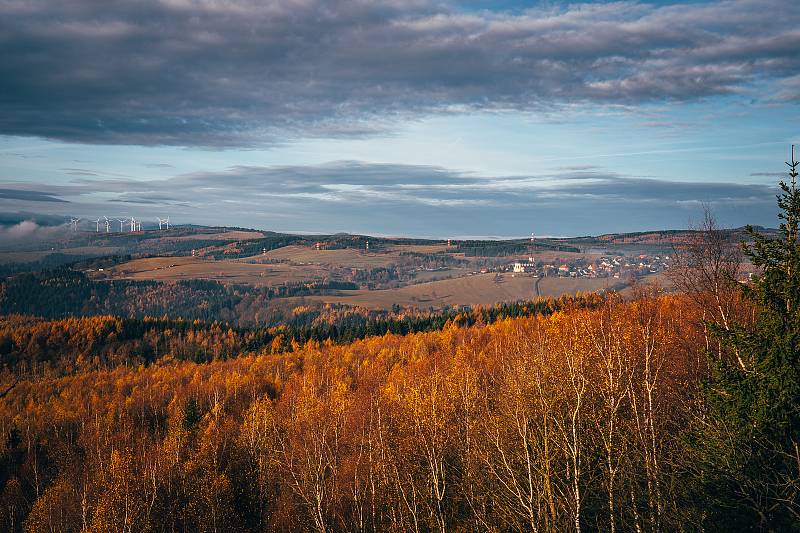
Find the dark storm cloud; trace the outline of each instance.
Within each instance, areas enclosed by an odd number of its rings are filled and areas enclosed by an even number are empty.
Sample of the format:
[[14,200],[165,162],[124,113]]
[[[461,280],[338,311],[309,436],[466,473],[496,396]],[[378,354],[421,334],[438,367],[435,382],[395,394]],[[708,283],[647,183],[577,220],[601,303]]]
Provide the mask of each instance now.
[[797,99],[796,73],[800,70],[800,4],[783,0],[743,0],[661,7],[631,2],[541,8],[514,13],[464,12],[435,1],[230,0],[184,0],[95,2],[90,0],[46,1],[0,0],[0,133],[94,143],[161,144],[227,147],[282,142],[298,137],[369,136],[391,128],[397,118],[474,110],[533,110],[574,103],[600,104],[693,99],[748,91],[756,82],[767,89],[764,99]]

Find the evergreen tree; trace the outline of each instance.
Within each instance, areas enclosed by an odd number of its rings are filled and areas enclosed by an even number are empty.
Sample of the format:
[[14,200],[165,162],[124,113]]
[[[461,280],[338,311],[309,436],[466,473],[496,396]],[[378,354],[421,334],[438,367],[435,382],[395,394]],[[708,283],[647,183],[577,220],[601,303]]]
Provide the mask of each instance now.
[[779,237],[769,238],[748,227],[753,243],[744,247],[744,253],[760,271],[750,285],[742,286],[743,295],[755,306],[756,318],[752,325],[740,324],[730,328],[712,324],[712,329],[729,351],[729,357],[710,357],[711,373],[705,389],[706,414],[692,435],[691,448],[698,467],[698,518],[702,527],[712,530],[764,530],[773,531],[800,530],[800,342],[800,248],[798,244],[798,224],[800,220],[800,192],[797,187],[797,163],[793,148],[789,183],[781,181],[778,202],[781,222]]
[[182,426],[185,431],[190,431],[196,428],[202,417],[199,407],[196,401],[193,397],[189,397],[186,402],[183,409]]

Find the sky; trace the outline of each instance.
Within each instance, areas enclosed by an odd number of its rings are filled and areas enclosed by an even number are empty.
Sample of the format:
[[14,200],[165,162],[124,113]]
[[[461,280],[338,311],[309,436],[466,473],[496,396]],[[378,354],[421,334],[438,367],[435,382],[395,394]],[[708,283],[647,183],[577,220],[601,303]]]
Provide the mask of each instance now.
[[689,227],[701,219],[703,206],[710,206],[723,226],[777,226],[775,196],[794,142],[800,145],[800,1],[776,0],[618,2],[371,0],[108,0],[0,0],[0,222],[33,217],[59,224],[63,217],[136,217],[152,222],[168,215],[172,222],[247,227],[277,231],[439,237],[519,237],[531,234],[568,236]]

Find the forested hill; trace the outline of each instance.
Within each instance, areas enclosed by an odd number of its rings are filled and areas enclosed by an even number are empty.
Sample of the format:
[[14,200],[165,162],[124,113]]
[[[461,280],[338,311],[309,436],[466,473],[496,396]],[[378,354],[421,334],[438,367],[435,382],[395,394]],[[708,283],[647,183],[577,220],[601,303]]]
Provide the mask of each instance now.
[[278,353],[297,350],[308,342],[327,343],[345,343],[372,336],[441,330],[448,325],[467,326],[477,323],[491,323],[503,318],[548,314],[561,309],[594,308],[602,304],[603,298],[595,294],[460,309],[450,309],[439,312],[379,312],[335,306],[312,308],[298,307],[283,325],[271,327],[241,327],[225,322],[145,317],[141,319],[116,317],[108,315],[59,319],[45,319],[22,315],[0,316],[0,368],[21,377],[32,375],[58,376],[76,372],[122,366],[148,365],[165,357],[196,362],[211,362],[244,355]]
[[[376,337],[341,346],[310,344],[291,353],[250,355],[203,364],[167,359],[149,366],[80,371],[57,379],[21,380],[0,401],[0,469],[2,526],[25,519],[26,531],[79,531],[85,521],[96,531],[212,531],[208,516],[214,516],[220,531],[352,531],[466,530],[493,523],[503,530],[570,530],[577,523],[587,530],[609,530],[612,520],[621,530],[677,530],[699,513],[689,492],[691,460],[679,432],[696,416],[696,403],[683,401],[698,394],[705,369],[699,309],[689,301],[669,297],[626,303],[607,301],[598,309],[573,309],[566,312],[413,335]],[[58,344],[78,352],[93,340],[77,330],[91,326],[107,343],[119,328],[156,326],[107,318],[68,322],[42,322],[19,318],[7,325],[52,332],[66,328]],[[248,339],[219,329],[211,344],[221,347]],[[181,339],[199,342],[206,333],[187,325]]]
[[334,283],[290,284],[273,287],[257,287],[241,285],[227,285],[213,281],[199,280],[184,280],[176,282],[162,282],[139,280],[94,281],[83,272],[68,268],[22,273],[7,277],[0,282],[0,314],[22,314],[56,318],[76,316],[115,315],[127,317],[167,316],[192,320],[234,322],[239,325],[267,324],[283,321],[284,315],[273,316],[273,309],[268,309],[267,303],[275,298],[308,295],[327,288],[341,288]]

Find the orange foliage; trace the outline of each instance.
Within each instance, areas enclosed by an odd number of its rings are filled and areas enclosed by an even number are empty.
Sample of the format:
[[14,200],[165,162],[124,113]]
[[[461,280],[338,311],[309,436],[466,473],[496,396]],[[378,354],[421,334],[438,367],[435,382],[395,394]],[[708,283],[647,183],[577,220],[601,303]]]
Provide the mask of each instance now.
[[[61,377],[21,380],[0,403],[0,434],[7,436],[3,451],[18,489],[36,501],[25,511],[27,531],[253,530],[500,530],[537,529],[558,531],[577,527],[666,530],[681,496],[672,482],[679,473],[679,433],[691,415],[691,401],[704,370],[699,312],[678,296],[645,296],[631,303],[611,298],[598,310],[572,309],[544,316],[503,320],[467,328],[449,327],[434,333],[373,337],[347,345],[309,343],[292,353],[251,355],[201,364],[164,358],[153,365],[84,371]],[[12,496],[2,496],[3,523],[8,528]],[[226,344],[235,335],[220,330],[213,343]],[[115,328],[113,319],[97,318],[97,328]],[[195,421],[190,403],[199,407]]]

